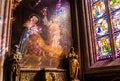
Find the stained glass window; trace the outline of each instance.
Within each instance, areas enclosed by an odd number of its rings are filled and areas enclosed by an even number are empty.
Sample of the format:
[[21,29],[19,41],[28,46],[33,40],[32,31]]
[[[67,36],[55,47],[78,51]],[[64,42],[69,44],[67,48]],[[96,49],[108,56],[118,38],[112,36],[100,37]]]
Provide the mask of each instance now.
[[108,0],[109,7],[111,11],[114,11],[120,8],[120,0]]
[[91,0],[91,5],[92,13],[91,11],[92,17],[92,21],[93,19],[92,23],[94,24],[92,24],[94,32],[93,31],[94,35],[93,34],[95,42],[94,44],[96,48],[95,52],[96,56],[95,54],[97,60],[102,60],[106,59],[115,58],[112,56],[119,57],[120,57],[120,0]]
[[113,22],[111,23],[114,31],[115,32],[120,30],[120,10],[118,11],[117,11],[113,13],[112,14],[112,20],[111,21]]
[[96,28],[94,28],[96,35],[96,37],[100,37],[104,35],[108,34],[108,24],[106,19],[105,18],[101,18],[101,19],[95,21],[95,26],[94,27]]
[[104,59],[112,57],[111,49],[110,42],[110,37],[108,36],[103,36],[105,37],[98,38],[96,44],[97,58],[97,60]]
[[[100,0],[102,1],[97,1],[96,3],[92,4],[92,13],[94,18],[96,19],[102,17],[104,14],[105,16],[105,5],[104,0]],[[95,1],[97,0],[93,0]]]
[[114,40],[115,52],[117,57],[120,57],[120,32],[118,32],[114,34]]

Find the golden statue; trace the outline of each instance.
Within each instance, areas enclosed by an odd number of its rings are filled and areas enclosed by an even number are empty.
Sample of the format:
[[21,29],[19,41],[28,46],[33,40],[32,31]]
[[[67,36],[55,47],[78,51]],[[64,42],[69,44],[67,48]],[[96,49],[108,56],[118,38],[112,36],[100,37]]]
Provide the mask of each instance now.
[[12,61],[11,69],[10,76],[10,81],[19,81],[20,77],[20,64],[22,57],[21,53],[19,51],[19,46],[17,45],[15,45],[16,49],[15,53],[10,56],[12,56],[10,60],[11,61]]
[[49,72],[47,73],[46,74],[46,81],[56,81],[55,79],[56,75],[55,72]]
[[73,81],[79,81],[78,78],[78,74],[79,64],[78,59],[78,55],[76,55],[75,51],[74,53],[74,48],[72,47],[68,56],[69,62],[69,67],[70,79]]

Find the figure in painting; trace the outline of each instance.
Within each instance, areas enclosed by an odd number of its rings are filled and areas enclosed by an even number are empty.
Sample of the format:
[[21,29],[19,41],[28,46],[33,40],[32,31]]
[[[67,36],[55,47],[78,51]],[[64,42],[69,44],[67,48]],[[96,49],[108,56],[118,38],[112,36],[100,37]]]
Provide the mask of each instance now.
[[[68,54],[68,52],[72,44],[71,43],[71,38],[72,40],[71,33],[71,24],[70,5],[68,1],[69,0],[54,0],[52,4],[51,1],[45,1],[46,5],[40,5],[45,2],[40,0],[39,0],[37,4],[39,3],[39,5],[37,5],[33,8],[31,8],[29,9],[33,11],[28,12],[30,11],[26,12],[30,15],[28,20],[23,24],[25,26],[25,30],[22,35],[20,40],[19,47],[20,47],[19,49],[21,53],[23,58],[21,64],[22,62],[21,67],[26,68],[45,68],[50,66],[50,68],[55,68],[60,67],[60,61],[65,57],[65,53]],[[23,16],[21,13],[21,16],[23,20],[27,18],[28,17],[24,17],[28,14],[25,13]],[[19,34],[21,34],[22,29],[24,27],[19,26],[20,29],[21,27],[21,30]],[[34,7],[34,4],[29,5],[31,6]],[[15,22],[19,23],[18,21]],[[22,23],[21,21],[20,25]],[[15,42],[18,43],[18,42],[19,41]],[[29,14],[32,13],[34,14]],[[18,20],[20,21],[19,18]],[[37,9],[34,9],[35,8]]]
[[20,42],[20,51],[22,54],[26,54],[27,50],[26,49],[28,48],[26,48],[28,44],[30,38],[28,37],[32,35],[32,34],[36,34],[37,36],[38,32],[38,25],[37,24],[39,16],[38,18],[37,15],[36,16],[35,14],[31,16],[30,19],[25,22],[24,25],[26,28],[24,32],[23,31],[23,35]]
[[50,53],[60,55],[62,52],[62,50],[58,49],[54,48],[56,47],[51,47],[45,43],[44,39],[42,38],[40,34],[41,29],[42,28],[38,26],[38,23],[40,18],[36,15],[32,15],[29,20],[25,22],[24,26],[27,28],[24,34],[23,35],[22,39],[20,40],[22,40],[20,46],[20,51],[23,55],[24,56],[23,61],[23,63],[21,63],[25,66],[23,67],[27,67],[29,68],[34,66],[38,66],[36,65],[40,66],[41,64],[41,59],[43,59],[42,57],[46,55],[44,54],[48,54]]
[[44,20],[44,25],[48,26],[49,33],[48,37],[49,35],[49,41],[50,39],[49,44],[51,47],[54,47],[58,49],[62,49],[61,44],[60,46],[60,42],[61,34],[60,36],[61,30],[60,29],[60,25],[58,21],[58,18],[54,15],[51,19],[51,21],[48,21],[47,16],[46,10],[44,10],[44,14],[42,15],[44,15],[43,22]]
[[78,72],[79,68],[78,55],[76,55],[75,51],[74,53],[74,48],[72,47],[68,56],[69,62],[69,67],[70,79],[73,81],[79,81],[78,78]]

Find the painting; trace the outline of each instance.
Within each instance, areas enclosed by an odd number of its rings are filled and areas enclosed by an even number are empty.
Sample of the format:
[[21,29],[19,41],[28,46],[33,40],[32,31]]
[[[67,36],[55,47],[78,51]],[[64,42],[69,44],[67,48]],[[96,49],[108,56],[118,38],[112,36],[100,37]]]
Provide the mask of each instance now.
[[16,45],[16,43],[19,47],[19,50],[22,56],[22,60],[20,65],[22,69],[23,68],[29,68],[27,69],[36,68],[56,68],[61,67],[62,60],[63,60],[65,56],[69,51],[72,45],[71,24],[71,23],[70,4],[68,0],[22,0],[13,11],[14,23],[13,21],[12,30],[12,50],[14,50],[14,45]]

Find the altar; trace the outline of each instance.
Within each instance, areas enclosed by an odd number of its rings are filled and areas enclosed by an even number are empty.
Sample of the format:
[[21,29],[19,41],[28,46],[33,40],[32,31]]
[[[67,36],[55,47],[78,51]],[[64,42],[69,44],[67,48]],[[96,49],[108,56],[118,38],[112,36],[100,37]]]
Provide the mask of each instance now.
[[25,69],[21,69],[20,77],[20,81],[68,81],[68,74],[66,73],[68,73],[66,69],[62,69],[52,68],[45,68],[41,69],[35,69],[37,70],[33,69],[29,70],[31,69],[27,70]]

